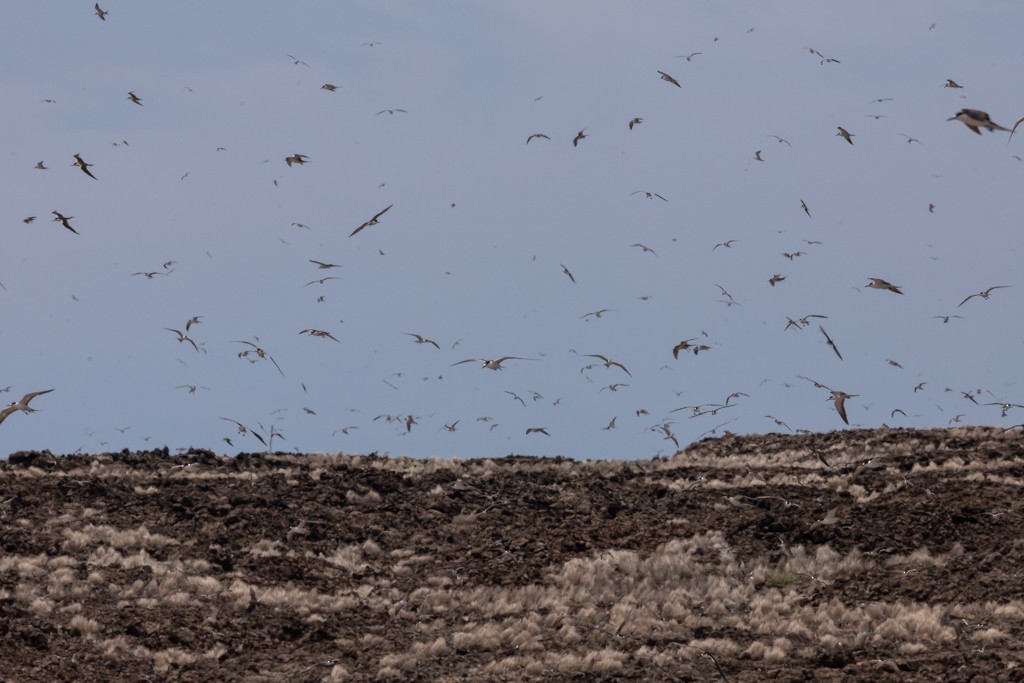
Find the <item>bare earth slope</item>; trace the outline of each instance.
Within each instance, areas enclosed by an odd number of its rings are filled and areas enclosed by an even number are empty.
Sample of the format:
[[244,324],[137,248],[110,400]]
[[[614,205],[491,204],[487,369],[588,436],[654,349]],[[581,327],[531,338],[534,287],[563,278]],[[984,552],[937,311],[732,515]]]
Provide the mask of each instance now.
[[35,452],[14,454],[0,465],[0,656],[5,681],[268,681],[469,680],[978,681],[1023,679],[1024,600],[1021,483],[1024,479],[1024,445],[1019,430],[962,428],[945,430],[882,430],[724,438],[696,444],[672,458],[634,462],[586,462],[521,456],[452,462],[337,455],[254,455],[225,458],[203,450],[173,457],[162,451],[65,457]]

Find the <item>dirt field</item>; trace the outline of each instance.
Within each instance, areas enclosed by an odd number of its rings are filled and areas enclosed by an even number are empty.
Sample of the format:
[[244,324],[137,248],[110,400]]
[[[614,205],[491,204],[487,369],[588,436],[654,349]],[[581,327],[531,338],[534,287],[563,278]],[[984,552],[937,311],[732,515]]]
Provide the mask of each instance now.
[[251,455],[227,458],[200,451],[172,457],[165,451],[65,457],[21,452],[0,463],[0,679],[12,681],[367,681],[371,680],[950,681],[1024,680],[1024,594],[1021,483],[1024,479],[1024,443],[1019,430],[962,428],[945,430],[874,430],[791,436],[726,437],[696,444],[672,458],[634,462],[586,462],[528,457],[458,461],[327,455]]

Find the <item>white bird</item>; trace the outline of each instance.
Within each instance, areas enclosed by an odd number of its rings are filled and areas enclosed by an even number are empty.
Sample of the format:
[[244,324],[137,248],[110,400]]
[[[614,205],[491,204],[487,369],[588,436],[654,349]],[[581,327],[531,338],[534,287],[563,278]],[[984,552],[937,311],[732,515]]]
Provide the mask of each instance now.
[[8,416],[17,411],[28,413],[37,412],[35,409],[29,407],[29,403],[34,397],[52,392],[53,389],[43,391],[27,393],[18,401],[12,403],[7,407],[0,411],[0,423],[2,423]]

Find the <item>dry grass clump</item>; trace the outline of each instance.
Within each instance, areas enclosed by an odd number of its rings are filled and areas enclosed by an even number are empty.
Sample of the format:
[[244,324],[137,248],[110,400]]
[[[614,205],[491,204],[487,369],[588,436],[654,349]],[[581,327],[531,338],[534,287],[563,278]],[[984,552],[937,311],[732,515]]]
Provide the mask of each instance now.
[[64,529],[65,540],[62,547],[69,551],[80,550],[96,543],[104,543],[115,548],[127,549],[132,548],[159,548],[179,543],[175,539],[159,534],[152,534],[143,524],[135,529],[128,529],[122,530],[110,526],[89,524],[79,529]]

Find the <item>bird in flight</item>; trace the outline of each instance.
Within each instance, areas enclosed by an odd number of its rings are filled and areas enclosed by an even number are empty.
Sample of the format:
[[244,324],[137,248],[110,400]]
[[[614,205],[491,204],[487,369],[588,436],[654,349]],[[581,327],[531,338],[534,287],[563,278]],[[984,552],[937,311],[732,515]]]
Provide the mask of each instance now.
[[105,17],[109,14],[109,12],[101,9],[97,2],[94,7],[95,13],[100,19],[101,21],[105,21]]
[[633,117],[628,123],[628,127],[631,131],[635,125],[638,125],[644,122],[644,119],[641,117]]
[[359,226],[349,235],[349,237],[353,236],[367,227],[373,226],[379,224],[379,218],[392,208],[393,203],[376,214],[370,219]]
[[396,113],[407,113],[407,111],[403,109],[399,108],[395,108],[391,109],[385,109],[378,112],[374,116],[386,113],[389,115],[393,115]]
[[779,274],[774,274],[769,280],[770,285],[773,287],[779,282],[783,281],[787,278],[783,275]]
[[330,92],[334,92],[337,90],[338,86],[335,85],[330,83],[326,83],[321,86],[321,89],[326,90]]
[[426,338],[421,335],[413,333],[402,333],[415,338],[414,341],[418,344],[429,344],[433,345],[439,349],[439,345],[434,341],[430,339]]
[[810,218],[811,216],[809,209],[806,203],[802,198],[800,201],[801,207]]
[[839,415],[846,424],[849,425],[845,408],[845,401],[846,399],[858,396],[859,395],[851,395],[839,390],[831,390],[831,396],[827,400],[833,401],[835,408]]
[[914,142],[921,144],[919,140],[910,136],[906,134],[900,133],[902,137],[906,138],[908,144],[910,144]]
[[559,264],[561,267],[563,272],[572,282],[574,285],[576,282],[574,276],[564,264]]
[[238,358],[246,358],[251,352],[256,354],[259,359],[270,359],[283,377],[284,374],[280,367],[272,356],[264,350],[252,342],[246,341],[235,340],[235,343],[242,343],[253,347],[253,351],[245,350],[237,353]]
[[286,56],[293,60],[294,65],[303,65],[308,68],[312,68],[307,63],[290,54],[286,54]]
[[681,88],[681,86],[677,80],[670,75],[666,73],[659,70],[660,71],[656,71],[660,74],[660,79],[672,84],[677,87]]
[[334,268],[341,267],[337,264],[328,263],[312,259],[308,259],[308,261],[318,266],[318,269],[329,269]]
[[266,443],[262,436],[253,430],[250,429],[241,423],[235,420],[228,418],[224,418],[220,418],[220,419],[234,423],[238,428],[238,433],[241,434],[250,433],[258,440],[264,445],[266,446]]
[[1011,286],[993,286],[985,290],[971,295],[970,295],[958,304],[958,308],[969,300],[974,297],[979,297],[988,300],[992,291],[999,288],[1007,288]]
[[539,138],[550,140],[551,139],[548,135],[541,133],[535,133],[530,135],[529,135],[526,141],[526,144],[529,144],[532,139]]
[[947,79],[946,83],[942,87],[946,88],[960,89],[964,87],[957,83],[952,79]]
[[732,244],[739,240],[735,239],[731,239],[723,242],[718,243],[713,247],[712,252],[719,247],[731,248]]
[[75,234],[80,234],[69,223],[70,219],[75,218],[72,216],[65,216],[60,213],[56,211],[52,211],[55,217],[53,220],[55,222],[59,221],[65,228],[69,230]]
[[179,343],[188,342],[192,345],[197,352],[199,351],[198,347],[192,339],[185,334],[180,331],[176,329],[170,328],[164,328],[165,330],[170,331],[176,334],[178,338]]
[[296,153],[292,155],[285,158],[286,163],[290,167],[294,164],[303,165],[309,161],[309,156],[302,154]]
[[839,131],[836,135],[844,138],[849,144],[853,145],[852,136],[853,138],[854,134],[849,133],[846,129],[841,126],[837,126],[838,131]]
[[655,192],[646,191],[642,190],[638,190],[631,193],[631,195],[644,194],[648,200],[649,199],[658,198],[666,202],[669,202],[666,198],[659,194]]
[[585,354],[586,357],[593,357],[599,359],[603,361],[606,368],[609,368],[613,366],[616,366],[623,370],[628,375],[631,377],[631,374],[626,367],[622,364],[616,361],[611,360],[607,357],[599,354]]
[[964,317],[957,315],[936,315],[931,318],[943,319],[943,324],[948,324],[951,318],[952,319],[954,318],[961,319]]
[[489,369],[497,371],[502,369],[502,363],[509,360],[537,360],[533,359],[510,356],[505,356],[493,360],[474,358],[466,359],[452,364],[452,366],[470,362],[478,362],[482,363],[482,368]]
[[19,400],[10,404],[9,406],[0,411],[0,424],[10,415],[17,411],[28,413],[37,412],[35,409],[29,407],[29,402],[37,396],[52,392],[53,389],[43,391],[27,393]]
[[578,144],[578,142],[586,138],[587,136],[585,133],[586,128],[579,131],[574,138],[572,143],[575,148]]
[[591,317],[596,319],[600,319],[604,313],[608,312],[612,309],[604,308],[587,313],[579,318],[582,319],[587,320]]
[[47,165],[46,167],[44,161],[38,161],[34,168],[40,170],[48,170],[48,169]]
[[657,256],[656,251],[651,248],[641,243],[635,243],[630,246],[633,247],[637,247],[641,248],[644,253],[650,253]]
[[688,55],[679,55],[675,57],[678,58],[685,58],[687,62],[690,62],[694,56],[700,55],[704,53],[700,52],[693,52]]
[[526,429],[526,435],[537,433],[542,434],[546,436],[551,436],[548,432],[546,427],[531,427]]
[[754,158],[755,160],[763,162],[764,160],[761,156],[761,150],[757,150],[755,153]]
[[864,286],[871,288],[886,290],[902,295],[903,293],[898,287],[882,279],[870,277],[871,282]]
[[98,179],[87,169],[93,165],[86,162],[81,158],[80,154],[75,154],[73,155],[76,162],[71,166],[79,167],[85,174],[94,179]]
[[990,118],[989,114],[980,110],[964,108],[953,117],[951,117],[946,121],[956,120],[960,121],[976,134],[981,135],[980,128],[985,128],[991,131],[1000,130],[1007,131],[1009,130],[993,122]]
[[140,106],[144,106],[140,98],[133,91],[129,91],[127,99]]
[[298,334],[306,334],[312,336],[324,338],[328,338],[335,341],[341,343],[330,333],[325,331],[309,328],[303,330]]
[[819,324],[819,329],[824,336],[826,340],[826,344],[832,349],[840,360],[844,360],[843,359],[835,343],[824,329],[822,325]]

